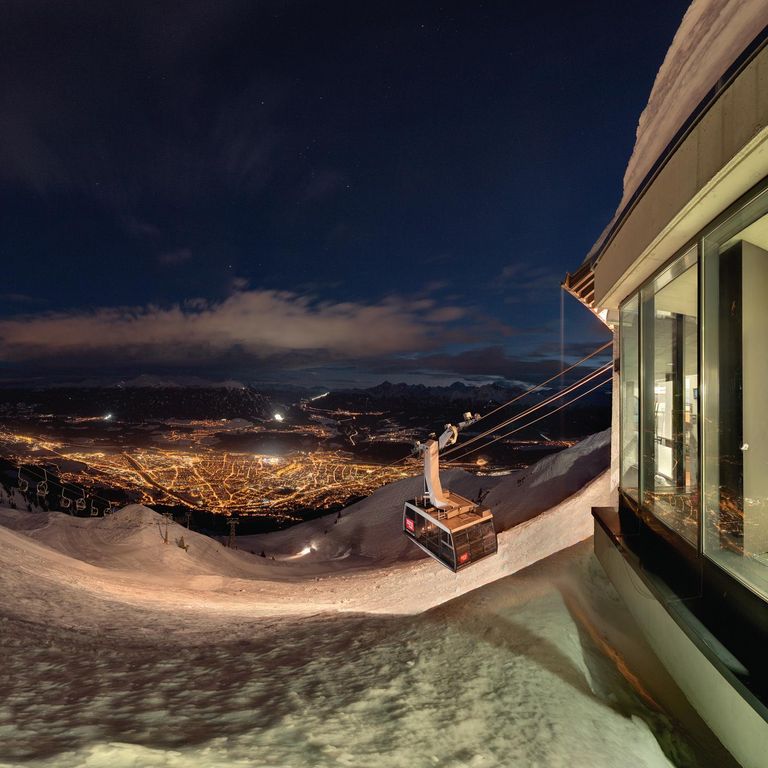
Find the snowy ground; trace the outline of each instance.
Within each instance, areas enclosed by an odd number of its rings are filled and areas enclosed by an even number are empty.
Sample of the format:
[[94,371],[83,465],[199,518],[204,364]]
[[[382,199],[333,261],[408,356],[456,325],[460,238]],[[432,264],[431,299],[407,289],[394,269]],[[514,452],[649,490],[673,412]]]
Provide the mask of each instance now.
[[[521,476],[502,479],[487,496],[503,529],[499,554],[456,576],[425,557],[399,533],[399,512],[408,481],[385,488],[335,520],[335,516],[243,543],[266,549],[268,558],[226,549],[206,537],[170,524],[168,545],[163,543],[164,521],[149,510],[135,505],[105,519],[79,519],[61,515],[0,510],[0,688],[0,765],[44,766],[360,766],[602,766],[729,765],[648,649],[591,555],[589,506],[607,501],[608,489],[604,468],[606,435],[545,460]],[[466,494],[487,481],[453,473],[450,486]],[[310,555],[294,557],[308,543],[316,545]],[[174,545],[183,535],[189,551]]]

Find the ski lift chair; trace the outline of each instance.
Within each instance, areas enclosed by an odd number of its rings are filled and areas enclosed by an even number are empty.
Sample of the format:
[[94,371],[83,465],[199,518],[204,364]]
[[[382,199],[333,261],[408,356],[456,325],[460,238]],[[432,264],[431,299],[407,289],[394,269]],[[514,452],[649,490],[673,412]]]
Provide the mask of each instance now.
[[22,477],[21,468],[20,466],[18,469],[18,487],[20,492],[25,493],[29,490],[29,484],[28,480]]
[[44,479],[38,482],[36,489],[37,496],[43,498],[47,496],[48,492],[48,482],[47,471],[43,468]]

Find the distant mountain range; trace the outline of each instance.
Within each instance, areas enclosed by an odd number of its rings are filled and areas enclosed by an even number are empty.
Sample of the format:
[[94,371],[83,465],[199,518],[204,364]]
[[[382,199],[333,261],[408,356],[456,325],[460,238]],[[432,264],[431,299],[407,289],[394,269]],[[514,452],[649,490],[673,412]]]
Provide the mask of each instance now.
[[445,386],[427,386],[419,384],[413,385],[386,381],[378,385],[364,389],[348,389],[330,393],[328,397],[365,397],[375,400],[401,400],[418,401],[422,400],[481,404],[506,402],[514,396],[523,392],[524,388],[519,385],[502,383],[473,386],[458,382]]
[[27,389],[0,389],[0,414],[18,412],[22,406],[38,414],[52,413],[59,416],[104,417],[109,414],[122,421],[137,422],[172,418],[185,419],[230,419],[239,418],[250,420],[270,418],[273,412],[272,398],[248,387],[235,387],[123,386],[123,387]]
[[[103,417],[112,413],[116,421],[139,423],[154,420],[171,419],[243,419],[251,421],[272,420],[276,411],[290,417],[291,424],[305,423],[312,411],[321,410],[331,416],[336,412],[386,413],[402,424],[418,423],[439,425],[448,421],[456,422],[464,411],[485,413],[523,393],[526,389],[519,384],[503,383],[472,386],[459,382],[446,386],[430,386],[385,382],[370,388],[327,391],[289,386],[272,388],[248,386],[236,381],[224,382],[213,385],[203,382],[182,384],[148,377],[140,378],[107,387],[0,388],[0,418],[24,414],[52,414],[60,416]],[[610,420],[610,386],[605,386],[568,407],[563,416],[558,418],[557,433],[579,435],[605,428]],[[547,388],[528,394],[520,403],[512,406],[509,414],[522,410],[552,395],[557,390]],[[308,411],[299,406],[303,401],[311,407]]]

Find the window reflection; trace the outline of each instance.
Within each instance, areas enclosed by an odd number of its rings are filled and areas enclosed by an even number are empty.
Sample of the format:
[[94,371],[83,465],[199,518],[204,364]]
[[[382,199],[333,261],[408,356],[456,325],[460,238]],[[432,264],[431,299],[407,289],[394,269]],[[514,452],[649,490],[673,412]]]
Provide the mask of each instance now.
[[620,317],[620,409],[621,417],[620,485],[629,496],[639,501],[639,348],[639,301],[636,295],[622,307]]
[[699,478],[698,457],[698,405],[699,393],[698,370],[698,279],[693,250],[679,259],[643,292],[643,499],[645,506],[667,525],[695,546],[698,541]]
[[768,215],[757,219],[755,214],[766,209],[759,197],[704,241],[705,292],[704,297],[704,342],[706,383],[707,387],[705,449],[705,553],[756,590],[768,595],[768,405],[765,392],[768,381]]

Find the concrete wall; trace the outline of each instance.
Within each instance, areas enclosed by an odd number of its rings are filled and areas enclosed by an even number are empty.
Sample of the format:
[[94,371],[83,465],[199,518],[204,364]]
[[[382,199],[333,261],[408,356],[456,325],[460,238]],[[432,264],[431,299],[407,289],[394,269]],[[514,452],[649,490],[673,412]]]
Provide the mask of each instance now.
[[674,620],[625,560],[600,525],[595,523],[595,552],[601,564],[640,627],[648,642],[690,702],[718,738],[744,768],[764,768],[768,763],[768,724],[704,655]]
[[711,107],[678,148],[634,207],[603,253],[595,268],[596,304],[601,308],[614,308],[712,220],[768,174],[768,46],[750,63]]

